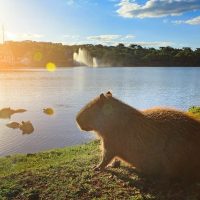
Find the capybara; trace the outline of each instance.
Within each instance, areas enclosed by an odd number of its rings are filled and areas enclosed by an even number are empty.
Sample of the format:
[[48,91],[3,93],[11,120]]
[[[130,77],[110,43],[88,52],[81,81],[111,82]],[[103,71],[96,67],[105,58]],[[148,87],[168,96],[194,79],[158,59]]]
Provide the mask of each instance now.
[[85,131],[94,131],[99,135],[102,141],[103,149],[103,157],[101,162],[98,166],[98,169],[104,169],[114,158],[118,158],[132,165],[140,172],[147,175],[173,179],[177,179],[200,180],[200,121],[190,116],[183,112],[171,109],[163,108],[154,108],[142,111],[136,109],[122,102],[116,98],[115,99],[109,91],[108,93],[102,94],[87,104],[78,114],[76,119],[80,128]]

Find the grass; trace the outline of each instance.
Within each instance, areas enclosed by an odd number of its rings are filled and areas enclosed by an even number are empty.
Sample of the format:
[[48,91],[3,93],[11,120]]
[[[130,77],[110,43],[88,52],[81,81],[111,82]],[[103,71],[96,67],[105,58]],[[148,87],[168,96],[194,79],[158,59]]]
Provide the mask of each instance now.
[[191,114],[196,117],[199,118],[200,118],[200,106],[193,106],[188,109],[189,114]]
[[78,146],[59,149],[33,154],[8,156],[0,159],[0,199],[17,199],[22,200],[27,199],[31,200],[44,199],[54,200],[71,199],[130,199],[134,200],[159,199],[159,200],[166,199],[193,199],[191,200],[200,199],[200,184],[196,183],[191,185],[186,186],[180,183],[169,183],[171,182],[148,179],[136,173],[134,169],[124,165],[118,169],[110,168],[103,172],[95,172],[92,168],[98,164],[100,158],[99,145],[99,141],[94,141],[88,144]]
[[[31,200],[44,199],[51,200],[78,199],[83,199],[87,200],[92,199],[120,199],[145,200],[149,199],[154,200],[180,200],[196,200],[200,199],[200,183],[187,184],[175,182],[162,181],[157,179],[148,179],[137,173],[133,168],[123,165],[119,168],[109,168],[102,172],[97,172],[92,169],[99,163],[100,158],[99,141],[94,141],[87,144],[78,146],[70,147],[32,154],[8,156],[0,158],[0,200],[9,200],[13,199],[20,200]],[[200,107],[190,107],[189,112],[200,118]]]

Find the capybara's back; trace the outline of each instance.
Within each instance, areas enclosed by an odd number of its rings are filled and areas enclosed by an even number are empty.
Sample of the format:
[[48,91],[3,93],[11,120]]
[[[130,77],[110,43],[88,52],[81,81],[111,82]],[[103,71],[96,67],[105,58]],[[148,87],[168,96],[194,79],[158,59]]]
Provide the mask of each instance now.
[[102,94],[87,105],[81,110],[77,116],[77,121],[81,129],[87,131],[95,131],[102,138],[103,146],[103,158],[101,164],[96,168],[103,169],[116,157],[121,159],[135,167],[139,171],[145,174],[165,177],[167,178],[200,179],[200,121],[197,120],[182,112],[170,109],[160,108],[156,108],[143,111],[140,111],[114,98],[109,91],[106,95]]
[[[200,179],[200,171],[197,169],[200,169],[200,121],[197,120],[182,112],[176,110],[160,108],[156,108],[143,111],[144,116],[152,123],[152,135],[154,135],[156,143],[155,142],[155,155],[160,155],[162,158],[160,167],[159,173],[168,177],[184,178],[189,179]],[[157,150],[156,147],[158,144],[159,148]],[[154,132],[153,129],[157,129]]]

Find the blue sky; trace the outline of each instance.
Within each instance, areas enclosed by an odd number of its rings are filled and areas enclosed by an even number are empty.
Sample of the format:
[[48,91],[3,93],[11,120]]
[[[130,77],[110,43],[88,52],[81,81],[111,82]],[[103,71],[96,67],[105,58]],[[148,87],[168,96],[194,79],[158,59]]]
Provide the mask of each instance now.
[[65,44],[78,44],[87,43],[113,45],[120,43],[124,43],[128,45],[132,43],[155,47],[162,46],[171,46],[180,48],[189,46],[193,48],[200,47],[200,1],[198,0],[120,0],[0,0],[0,24],[4,24],[6,36],[6,40],[27,40],[44,41],[61,42]]

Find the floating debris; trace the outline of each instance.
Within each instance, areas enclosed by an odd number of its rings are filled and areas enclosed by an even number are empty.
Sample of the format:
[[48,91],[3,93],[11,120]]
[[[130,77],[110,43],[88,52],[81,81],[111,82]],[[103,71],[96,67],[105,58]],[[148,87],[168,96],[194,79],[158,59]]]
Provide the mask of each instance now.
[[44,113],[48,115],[53,115],[54,114],[54,110],[51,108],[45,108],[43,109],[43,113]]
[[14,129],[18,129],[20,127],[20,123],[16,122],[12,122],[5,125],[8,127]]
[[34,128],[31,122],[29,121],[25,121],[27,122],[22,121],[22,122],[19,127],[19,128],[22,132],[22,134],[31,134],[34,130]]
[[27,111],[24,109],[19,109],[15,110],[10,108],[9,106],[8,108],[4,108],[0,110],[0,118],[3,119],[10,119],[13,114],[18,113],[22,113]]

